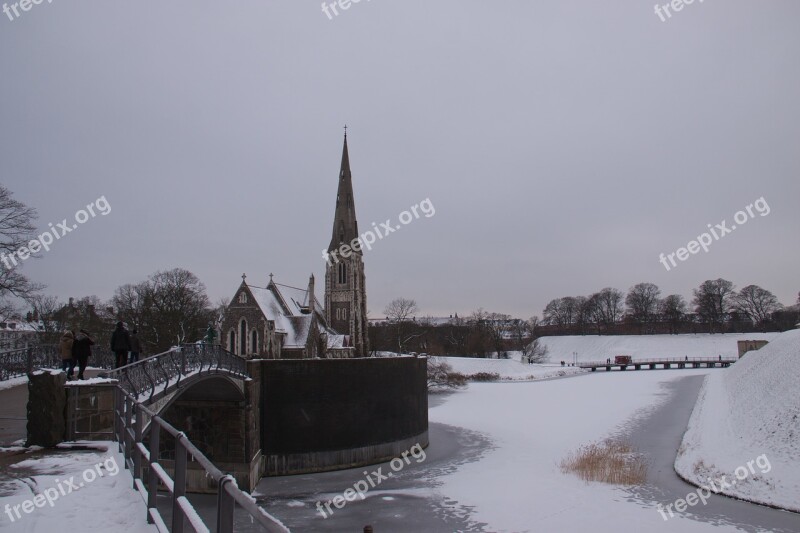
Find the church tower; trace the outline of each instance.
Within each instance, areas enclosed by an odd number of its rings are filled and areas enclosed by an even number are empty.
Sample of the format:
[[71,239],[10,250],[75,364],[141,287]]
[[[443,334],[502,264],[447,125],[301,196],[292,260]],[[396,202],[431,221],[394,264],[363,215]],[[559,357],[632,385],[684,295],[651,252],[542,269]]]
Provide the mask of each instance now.
[[355,357],[367,357],[369,353],[365,280],[363,254],[357,241],[359,236],[354,201],[346,132],[345,128],[344,141],[331,241],[327,251],[327,257],[325,283],[325,311],[327,323],[340,334],[350,334]]

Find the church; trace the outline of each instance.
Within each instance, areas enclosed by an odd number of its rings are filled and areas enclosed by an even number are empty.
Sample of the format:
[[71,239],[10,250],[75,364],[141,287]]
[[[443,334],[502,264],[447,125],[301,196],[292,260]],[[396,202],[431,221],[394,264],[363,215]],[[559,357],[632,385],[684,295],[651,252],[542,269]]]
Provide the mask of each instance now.
[[[312,274],[305,289],[277,283],[270,274],[268,283],[263,287],[248,283],[246,275],[242,275],[242,281],[226,309],[219,325],[220,343],[227,350],[242,357],[260,359],[358,358],[369,356],[366,303],[366,291],[363,252],[355,246],[347,257],[331,254],[336,260],[326,262],[324,306],[315,297],[315,280]],[[347,135],[345,131],[331,239],[327,251],[331,253],[359,238],[347,142]]]

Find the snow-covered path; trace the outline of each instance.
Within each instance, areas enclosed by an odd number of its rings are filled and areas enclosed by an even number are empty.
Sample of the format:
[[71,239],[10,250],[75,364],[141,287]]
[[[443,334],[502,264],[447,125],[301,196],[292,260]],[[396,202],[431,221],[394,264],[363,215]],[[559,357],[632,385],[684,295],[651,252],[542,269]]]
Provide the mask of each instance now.
[[85,444],[97,449],[90,451],[70,451],[48,452],[43,458],[36,453],[31,454],[38,457],[23,461],[5,469],[7,476],[18,479],[14,493],[0,498],[0,532],[31,533],[65,531],[78,533],[124,531],[128,533],[152,533],[157,528],[146,523],[146,507],[141,498],[132,488],[132,479],[129,472],[123,468],[123,456],[117,452],[116,442],[94,442]]

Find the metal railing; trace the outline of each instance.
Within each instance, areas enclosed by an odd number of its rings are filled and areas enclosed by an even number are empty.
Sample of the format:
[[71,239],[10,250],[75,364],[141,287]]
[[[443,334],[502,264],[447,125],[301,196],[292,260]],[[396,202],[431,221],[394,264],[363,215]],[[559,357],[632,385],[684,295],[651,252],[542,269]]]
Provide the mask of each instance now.
[[248,378],[245,360],[223,349],[217,345],[195,344],[187,344],[170,349],[166,352],[148,357],[134,363],[100,374],[101,377],[116,379],[121,387],[140,401],[146,396],[148,404],[163,395],[172,387],[181,387],[181,381],[191,374],[203,374],[223,372],[244,378]]
[[696,357],[687,359],[685,357],[681,358],[651,358],[635,359],[630,362],[622,363],[615,363],[613,357],[610,363],[605,361],[595,361],[579,362],[578,366],[582,367],[601,366],[626,366],[651,364],[672,363],[735,363],[736,359],[713,357]]
[[[221,471],[177,429],[138,402],[135,396],[118,386],[115,393],[115,429],[116,439],[125,458],[126,467],[132,471],[134,489],[138,491],[147,504],[147,522],[155,525],[161,533],[182,533],[187,523],[197,532],[207,533],[211,531],[186,497],[187,467],[189,455],[204,468],[206,474],[218,485],[216,528],[217,533],[233,533],[235,509],[237,505],[246,511],[252,519],[267,531],[273,533],[288,533],[289,529],[258,506],[253,498],[239,488],[234,477]],[[174,480],[159,461],[159,454],[162,432],[175,440]],[[165,488],[171,499],[172,518],[171,528],[168,528],[158,509],[157,502],[160,484]],[[143,441],[145,417],[152,421],[149,435],[149,450]],[[146,480],[142,475],[147,467]]]
[[[30,344],[26,347],[0,352],[0,381],[4,381],[15,377],[24,376],[38,368],[52,369],[61,367],[62,363],[58,346],[50,344]],[[103,368],[113,368],[114,361],[112,353],[108,350],[97,349],[92,351],[92,355],[88,361],[90,367]]]

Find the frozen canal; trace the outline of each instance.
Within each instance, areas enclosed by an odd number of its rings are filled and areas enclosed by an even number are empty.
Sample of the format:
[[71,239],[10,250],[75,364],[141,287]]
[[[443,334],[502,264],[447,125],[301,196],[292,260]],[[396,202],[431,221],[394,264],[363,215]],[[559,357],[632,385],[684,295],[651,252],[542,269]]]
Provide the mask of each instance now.
[[[671,465],[706,369],[599,374],[535,383],[503,383],[473,384],[465,391],[431,397],[431,444],[422,460],[415,459],[365,494],[324,518],[316,503],[323,505],[381,467],[383,475],[391,471],[389,464],[320,474],[263,479],[259,485],[257,499],[270,512],[295,531],[358,531],[371,524],[376,532],[441,531],[556,531],[560,530],[623,531],[800,531],[800,516],[714,495],[706,506],[695,506],[689,513],[664,521],[656,509],[656,503],[669,504],[695,490],[675,476]],[[650,461],[647,486],[631,489],[585,482],[560,472],[558,464],[569,451],[610,436],[626,436]],[[240,530],[248,530],[244,519]]]

